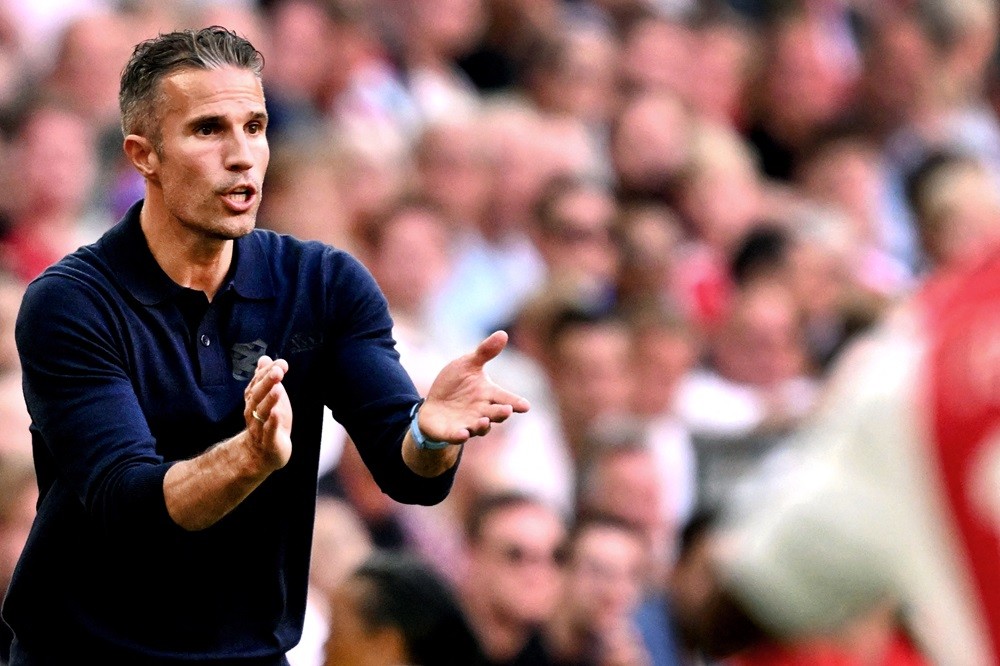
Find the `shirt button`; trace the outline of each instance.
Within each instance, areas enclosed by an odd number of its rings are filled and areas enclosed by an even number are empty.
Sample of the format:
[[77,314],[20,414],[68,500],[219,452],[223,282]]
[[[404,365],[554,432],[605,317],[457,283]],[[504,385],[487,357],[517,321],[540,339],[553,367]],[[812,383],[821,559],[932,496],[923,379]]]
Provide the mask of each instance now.
[[203,333],[200,337],[200,341],[202,345],[206,347],[210,346],[211,342],[211,341],[208,335],[204,334]]

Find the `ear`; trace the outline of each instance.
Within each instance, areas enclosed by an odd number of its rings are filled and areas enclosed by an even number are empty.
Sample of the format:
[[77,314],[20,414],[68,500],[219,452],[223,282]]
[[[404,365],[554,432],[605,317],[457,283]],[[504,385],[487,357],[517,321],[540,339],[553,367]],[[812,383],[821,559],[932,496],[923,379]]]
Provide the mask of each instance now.
[[151,141],[145,136],[131,134],[125,137],[123,147],[128,159],[140,174],[147,179],[154,179],[159,169],[159,157]]

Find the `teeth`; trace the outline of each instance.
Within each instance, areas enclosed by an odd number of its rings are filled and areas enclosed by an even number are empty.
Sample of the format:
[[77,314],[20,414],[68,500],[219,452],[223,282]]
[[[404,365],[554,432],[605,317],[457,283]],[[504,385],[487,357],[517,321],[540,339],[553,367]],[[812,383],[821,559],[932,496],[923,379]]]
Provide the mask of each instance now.
[[245,191],[238,191],[231,193],[231,197],[236,201],[245,202],[249,199],[249,192]]

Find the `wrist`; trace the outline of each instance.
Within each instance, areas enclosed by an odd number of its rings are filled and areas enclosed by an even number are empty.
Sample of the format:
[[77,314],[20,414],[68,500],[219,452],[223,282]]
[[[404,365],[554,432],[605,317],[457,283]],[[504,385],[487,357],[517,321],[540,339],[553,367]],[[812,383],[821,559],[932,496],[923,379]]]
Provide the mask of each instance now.
[[263,442],[254,437],[248,430],[244,430],[241,437],[233,438],[237,441],[228,442],[234,448],[232,464],[238,475],[246,479],[260,479],[265,478],[281,467],[273,453],[265,450]]
[[410,411],[410,419],[409,430],[417,449],[424,450],[440,450],[447,447],[451,444],[446,441],[435,440],[426,436],[421,429],[419,423],[419,412],[424,402],[423,398],[413,405]]

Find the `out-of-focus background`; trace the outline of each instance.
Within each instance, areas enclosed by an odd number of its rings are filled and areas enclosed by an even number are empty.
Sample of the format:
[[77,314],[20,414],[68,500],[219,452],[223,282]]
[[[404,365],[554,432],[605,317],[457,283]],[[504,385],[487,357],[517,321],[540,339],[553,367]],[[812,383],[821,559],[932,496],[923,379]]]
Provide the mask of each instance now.
[[[0,535],[0,587],[7,581],[34,512],[30,443],[12,331],[22,289],[48,265],[107,230],[142,193],[143,182],[123,159],[117,102],[118,76],[135,43],[164,31],[218,24],[244,35],[264,54],[271,157],[258,225],[343,248],[364,261],[387,295],[403,362],[423,391],[443,363],[500,327],[511,333],[511,347],[488,368],[495,380],[531,399],[533,410],[467,445],[452,496],[433,509],[401,506],[382,496],[336,423],[327,427],[309,615],[304,642],[291,656],[295,666],[321,665],[326,634],[335,633],[344,577],[374,548],[414,555],[448,584],[493,663],[509,663],[524,650],[606,664],[694,664],[687,626],[704,593],[703,537],[717,508],[737,493],[751,493],[764,470],[780,470],[795,428],[821,399],[828,371],[854,337],[869,329],[931,272],[976,251],[1000,226],[996,171],[1000,163],[998,9],[994,0],[174,0],[0,0]],[[860,619],[849,640],[809,642],[803,654],[880,664],[898,634],[892,607]]]

